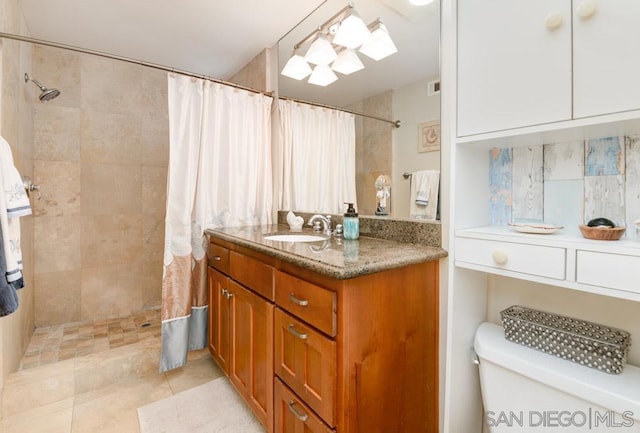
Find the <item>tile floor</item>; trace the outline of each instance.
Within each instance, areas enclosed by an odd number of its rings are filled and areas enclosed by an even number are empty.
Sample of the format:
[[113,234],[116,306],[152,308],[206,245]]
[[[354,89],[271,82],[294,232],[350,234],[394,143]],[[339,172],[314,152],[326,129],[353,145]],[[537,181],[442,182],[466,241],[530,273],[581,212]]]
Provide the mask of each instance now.
[[158,361],[160,353],[159,317],[156,322],[155,311],[131,317],[88,324],[70,324],[36,331],[18,372],[11,374],[5,382],[1,408],[0,433],[112,433],[139,433],[137,408],[207,382],[223,375],[206,350],[190,352],[187,366],[165,373],[158,373]]
[[37,328],[32,336],[28,347],[20,364],[20,370],[31,368],[50,363],[86,355],[138,342],[147,338],[160,336],[160,309],[149,309],[134,313],[130,316],[86,322],[69,323],[57,326]]

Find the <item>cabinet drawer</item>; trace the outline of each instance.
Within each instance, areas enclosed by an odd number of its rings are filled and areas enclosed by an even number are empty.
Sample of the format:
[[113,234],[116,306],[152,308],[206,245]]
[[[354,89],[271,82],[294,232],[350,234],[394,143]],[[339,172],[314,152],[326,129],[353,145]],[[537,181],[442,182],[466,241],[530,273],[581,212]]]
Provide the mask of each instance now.
[[640,293],[640,257],[627,255],[577,250],[577,282],[585,284],[628,291],[631,292]]
[[566,250],[563,248],[507,242],[459,237],[456,240],[455,262],[463,262],[505,270],[561,280],[565,279],[566,257]]
[[275,373],[323,419],[330,425],[335,425],[336,412],[335,408],[336,390],[336,346],[335,342],[276,307],[275,314],[275,330],[274,341]]
[[337,324],[336,314],[337,310],[336,301],[336,293],[323,288],[282,272],[276,272],[276,302],[279,306],[327,334],[331,336],[335,336],[337,332]]
[[279,433],[296,433],[300,432],[311,433],[335,433],[335,431],[327,426],[285,385],[276,377],[274,385],[274,399],[275,431]]
[[226,248],[210,242],[208,248],[207,256],[208,258],[208,265],[213,267],[226,274],[229,274],[229,250]]
[[232,251],[229,256],[230,266],[230,274],[232,278],[250,288],[257,293],[272,301],[274,300],[273,277],[274,272],[273,268],[251,257]]

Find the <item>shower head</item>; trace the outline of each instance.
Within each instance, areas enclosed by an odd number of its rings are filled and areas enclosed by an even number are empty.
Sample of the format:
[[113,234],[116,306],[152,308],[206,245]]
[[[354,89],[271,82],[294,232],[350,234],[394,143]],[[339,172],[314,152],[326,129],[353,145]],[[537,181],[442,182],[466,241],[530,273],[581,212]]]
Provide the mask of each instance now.
[[54,88],[49,89],[44,86],[36,80],[29,77],[26,72],[24,75],[25,82],[31,81],[37,86],[38,86],[42,93],[39,96],[39,100],[45,102],[55,98],[60,95],[60,91]]

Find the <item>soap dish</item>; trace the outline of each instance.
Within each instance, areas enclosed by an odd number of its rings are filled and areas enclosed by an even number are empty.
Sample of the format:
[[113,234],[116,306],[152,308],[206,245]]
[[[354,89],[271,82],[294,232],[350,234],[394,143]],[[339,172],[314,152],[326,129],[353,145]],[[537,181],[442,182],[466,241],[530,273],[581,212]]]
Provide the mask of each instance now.
[[579,225],[579,228],[583,236],[588,239],[597,240],[619,240],[626,231],[626,227],[612,227],[600,226],[592,227],[585,225]]

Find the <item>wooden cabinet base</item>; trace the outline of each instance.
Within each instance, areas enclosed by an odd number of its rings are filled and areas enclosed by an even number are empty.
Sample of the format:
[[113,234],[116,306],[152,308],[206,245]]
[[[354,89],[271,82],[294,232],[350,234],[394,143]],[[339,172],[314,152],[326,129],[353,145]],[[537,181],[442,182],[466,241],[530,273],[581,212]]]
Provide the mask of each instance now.
[[[223,366],[232,383],[270,433],[438,433],[438,261],[425,262],[342,280],[329,277],[226,242],[219,246],[229,250],[229,276],[210,268],[211,306],[210,349],[215,359]],[[218,247],[215,257],[225,257],[225,250]]]
[[274,401],[275,431],[281,433],[335,433],[335,430],[331,429],[327,426],[285,385],[276,377],[274,385]]

